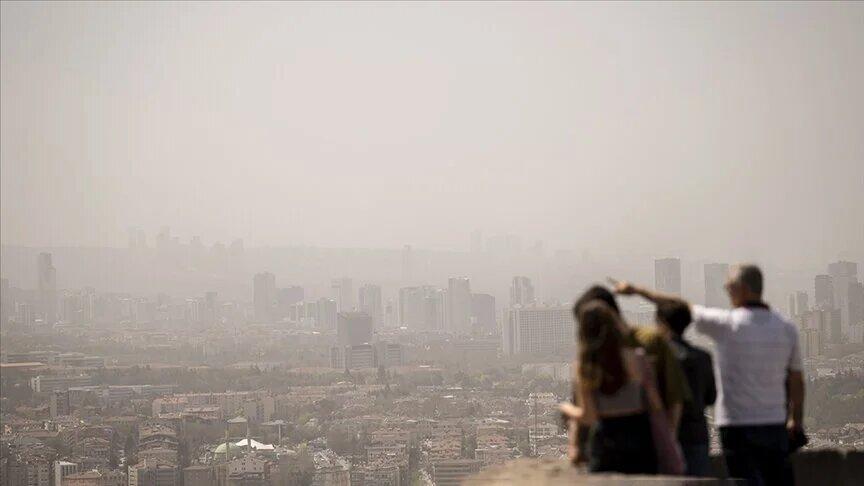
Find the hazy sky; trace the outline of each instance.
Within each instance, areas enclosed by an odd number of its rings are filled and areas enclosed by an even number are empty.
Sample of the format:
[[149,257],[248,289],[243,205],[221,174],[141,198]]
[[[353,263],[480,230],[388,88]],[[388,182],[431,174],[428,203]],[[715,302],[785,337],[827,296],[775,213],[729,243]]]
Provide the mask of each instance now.
[[143,227],[151,237],[165,224],[184,240],[199,234],[206,244],[241,236],[249,246],[308,244],[325,246],[467,248],[472,229],[545,240],[548,247],[693,256],[829,259],[864,256],[864,4],[492,4],[68,4],[2,3],[2,243],[37,245],[125,245],[128,226]]

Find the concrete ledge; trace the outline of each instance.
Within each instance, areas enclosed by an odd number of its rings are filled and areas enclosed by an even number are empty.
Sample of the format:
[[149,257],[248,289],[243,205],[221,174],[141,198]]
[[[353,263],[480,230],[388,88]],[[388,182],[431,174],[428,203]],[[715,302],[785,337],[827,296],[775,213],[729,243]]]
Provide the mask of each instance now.
[[[561,460],[519,459],[497,466],[492,467],[466,480],[463,484],[474,486],[525,484],[544,486],[585,485],[666,484],[671,485],[730,485],[742,482],[726,479],[722,458],[715,457],[714,462],[717,478],[694,478],[659,476],[635,476],[611,474],[589,474],[583,469],[573,467],[567,461]],[[796,476],[796,486],[818,486],[864,484],[864,450],[847,450],[825,449],[798,452],[791,457]]]
[[700,486],[733,484],[732,481],[714,478],[697,479],[693,478],[661,476],[641,476],[610,474],[589,474],[582,469],[576,468],[564,460],[517,459],[498,466],[492,467],[466,480],[462,485],[479,486],[522,484],[543,486],[588,485],[671,485],[675,486],[694,485]]

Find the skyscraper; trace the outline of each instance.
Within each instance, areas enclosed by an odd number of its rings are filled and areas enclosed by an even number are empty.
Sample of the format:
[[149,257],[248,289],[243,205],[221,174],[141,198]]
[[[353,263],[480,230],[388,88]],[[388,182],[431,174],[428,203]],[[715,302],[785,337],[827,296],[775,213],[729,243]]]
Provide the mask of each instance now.
[[423,300],[424,296],[423,287],[404,287],[399,290],[398,315],[399,325],[405,327],[412,329],[421,329],[425,328],[425,323],[423,319]]
[[411,285],[416,277],[415,270],[414,256],[410,245],[404,245],[402,252],[402,282],[407,285]]
[[814,306],[830,309],[835,309],[833,281],[831,276],[822,274],[823,275],[816,275],[815,280]]
[[344,277],[343,278],[333,279],[331,283],[331,297],[337,301],[337,307],[340,312],[351,312],[355,310],[354,296],[353,291],[353,284],[352,279]]
[[220,318],[218,302],[217,301],[218,293],[214,291],[210,291],[205,293],[202,316],[204,321],[212,323],[217,321]]
[[447,325],[447,309],[446,305],[448,293],[446,290],[428,286],[425,286],[424,291],[422,310],[422,317],[424,324],[424,329],[433,330],[445,330]]
[[726,308],[729,306],[729,301],[724,288],[725,283],[728,276],[729,269],[729,265],[724,263],[710,263],[704,265],[705,293],[705,305],[709,307]]
[[472,318],[475,326],[474,330],[485,333],[493,332],[497,332],[498,329],[496,317],[495,299],[493,295],[476,293],[472,295]]
[[253,298],[254,316],[256,321],[263,322],[271,321],[274,317],[273,313],[275,305],[276,297],[275,275],[269,272],[263,272],[255,275],[253,279]]
[[8,278],[0,278],[0,324],[5,326],[8,322],[9,316],[12,309],[12,300]]
[[857,264],[853,262],[843,261],[828,264],[828,273],[831,277],[833,283],[834,295],[834,305],[840,310],[841,324],[841,331],[844,335],[848,335],[851,322],[850,307],[850,292],[854,292],[855,284],[858,282],[857,277]]
[[40,311],[43,317],[43,324],[53,325],[57,320],[57,299],[56,270],[52,263],[52,257],[51,253],[40,253],[38,257],[38,272],[37,276],[38,288]]
[[358,299],[359,310],[366,313],[372,318],[373,328],[377,328],[383,325],[383,319],[382,294],[380,286],[371,284],[365,284],[359,288]]
[[558,307],[535,307],[525,308],[517,307],[509,310],[503,329],[502,343],[504,355],[526,354],[538,356],[561,355],[571,352],[574,345],[574,321],[569,307],[560,306]]
[[471,329],[470,323],[471,309],[471,295],[470,282],[467,277],[453,277],[448,280],[447,302],[448,316],[447,330],[456,333],[470,333]]
[[850,333],[849,332],[850,342],[857,344],[864,342],[864,284],[856,281],[850,284],[849,293],[849,305]]
[[337,324],[337,303],[335,299],[325,298],[321,298],[317,301],[316,310],[316,325],[318,329],[325,330],[332,330],[336,328]]
[[681,267],[680,260],[676,258],[655,259],[655,287],[657,291],[675,295],[681,295]]
[[286,287],[280,288],[276,290],[276,300],[277,318],[285,318],[289,316],[292,306],[303,302],[305,297],[304,287],[293,285]]
[[398,316],[397,305],[394,305],[392,299],[388,299],[384,307],[384,326],[390,328],[397,327],[398,323]]
[[518,305],[525,306],[530,305],[535,303],[534,287],[533,286],[530,278],[523,276],[515,276],[512,280],[510,291],[510,306],[512,307]]
[[803,315],[809,311],[809,297],[807,293],[803,291],[796,291],[795,295],[796,305],[796,315]]
[[368,314],[361,312],[339,312],[337,320],[337,344],[340,346],[355,346],[368,343],[372,343],[373,329],[372,318]]
[[420,286],[418,287],[406,287],[399,290],[399,317],[400,325],[417,330],[444,330],[446,320],[445,303],[447,291],[429,286]]

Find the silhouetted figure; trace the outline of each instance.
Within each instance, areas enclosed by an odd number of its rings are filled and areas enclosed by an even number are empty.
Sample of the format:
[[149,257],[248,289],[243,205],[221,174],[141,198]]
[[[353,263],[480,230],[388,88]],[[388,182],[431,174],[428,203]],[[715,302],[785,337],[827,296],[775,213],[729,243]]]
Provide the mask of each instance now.
[[683,451],[687,466],[687,475],[707,477],[711,474],[709,456],[710,443],[704,407],[715,404],[716,391],[712,359],[706,351],[693,345],[683,338],[683,334],[692,321],[689,306],[679,302],[658,304],[656,314],[658,325],[664,332],[688,382],[692,399],[685,402],[678,431],[678,439]]

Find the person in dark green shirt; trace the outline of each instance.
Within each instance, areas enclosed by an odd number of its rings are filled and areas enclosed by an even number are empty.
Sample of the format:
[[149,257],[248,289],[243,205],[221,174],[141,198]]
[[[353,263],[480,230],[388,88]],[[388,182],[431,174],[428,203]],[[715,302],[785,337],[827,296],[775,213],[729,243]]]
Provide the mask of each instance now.
[[[677,431],[684,403],[691,399],[690,389],[685,375],[669,344],[660,330],[655,326],[629,326],[620,318],[625,345],[643,348],[654,367],[659,390],[666,409],[673,436],[677,435]],[[594,300],[599,300],[605,303],[620,316],[620,310],[613,294],[603,286],[595,285],[586,290],[574,305],[573,312],[575,317],[583,305]],[[578,428],[578,420],[568,416],[568,409],[562,408],[566,418],[570,419],[570,423],[576,425],[576,433],[571,435],[571,459],[575,461],[584,460],[584,444],[586,433]],[[577,402],[574,392],[573,403]]]

